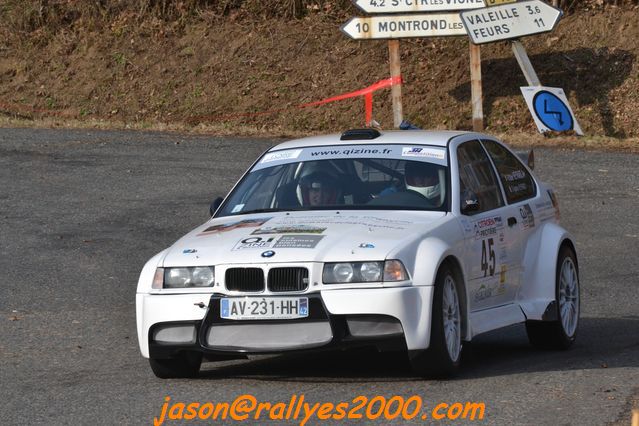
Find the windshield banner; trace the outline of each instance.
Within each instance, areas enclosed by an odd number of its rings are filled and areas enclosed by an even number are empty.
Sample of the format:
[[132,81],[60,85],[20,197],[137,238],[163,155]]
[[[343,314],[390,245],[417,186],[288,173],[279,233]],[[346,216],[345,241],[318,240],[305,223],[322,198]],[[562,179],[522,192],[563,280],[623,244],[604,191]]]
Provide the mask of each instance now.
[[328,146],[301,148],[273,151],[265,154],[255,166],[253,171],[278,165],[299,162],[336,159],[371,158],[382,159],[392,159],[412,161],[422,161],[447,166],[446,148],[435,146],[411,145],[345,145],[343,146]]

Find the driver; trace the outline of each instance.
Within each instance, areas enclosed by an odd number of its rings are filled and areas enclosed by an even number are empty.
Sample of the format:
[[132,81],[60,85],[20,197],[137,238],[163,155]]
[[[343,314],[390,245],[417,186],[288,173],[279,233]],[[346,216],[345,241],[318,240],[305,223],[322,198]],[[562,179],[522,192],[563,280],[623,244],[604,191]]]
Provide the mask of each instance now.
[[337,203],[338,191],[338,187],[336,179],[331,175],[322,171],[318,171],[305,176],[301,178],[297,189],[298,199],[302,206],[320,206],[333,205]]
[[437,197],[439,197],[441,193],[441,189],[438,171],[436,166],[428,163],[411,161],[406,163],[405,170],[405,181],[406,189],[412,191],[416,192],[423,196],[429,200],[435,202]]

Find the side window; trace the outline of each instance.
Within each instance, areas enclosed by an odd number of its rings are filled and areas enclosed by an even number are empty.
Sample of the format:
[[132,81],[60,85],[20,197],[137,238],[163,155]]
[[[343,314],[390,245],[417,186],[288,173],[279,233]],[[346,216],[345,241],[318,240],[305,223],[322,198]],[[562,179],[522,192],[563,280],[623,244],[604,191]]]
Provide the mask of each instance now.
[[487,140],[481,140],[484,146],[488,152],[496,167],[505,192],[506,198],[509,204],[515,203],[535,196],[536,190],[534,180],[520,161],[506,149],[496,142]]
[[479,209],[469,214],[475,214],[495,209],[504,205],[500,190],[492,166],[488,157],[478,141],[470,141],[460,145],[457,149],[457,155],[459,171],[460,185],[460,196],[463,197],[464,191],[469,190],[475,193],[479,202]]

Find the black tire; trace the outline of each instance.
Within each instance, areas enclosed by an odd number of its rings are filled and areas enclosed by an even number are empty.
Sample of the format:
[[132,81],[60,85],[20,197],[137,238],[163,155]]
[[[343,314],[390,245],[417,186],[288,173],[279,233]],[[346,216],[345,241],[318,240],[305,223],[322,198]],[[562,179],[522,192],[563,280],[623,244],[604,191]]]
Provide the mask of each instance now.
[[[414,372],[422,377],[435,379],[448,378],[456,374],[459,370],[462,350],[461,331],[461,323],[463,319],[461,299],[459,296],[461,279],[458,273],[449,264],[445,264],[439,269],[436,280],[431,318],[431,336],[429,348],[425,350],[413,351],[409,354],[411,365]],[[448,278],[452,278],[456,293],[459,316],[459,326],[457,336],[459,347],[458,355],[453,359],[448,349],[444,325],[444,314],[443,309],[445,284]]]
[[[556,319],[549,321],[526,321],[526,329],[529,341],[534,346],[541,349],[547,349],[564,350],[570,348],[573,344],[576,338],[579,319],[580,305],[580,291],[578,267],[575,254],[567,245],[561,247],[559,254],[556,267],[555,284],[555,300],[551,307],[550,315]],[[576,279],[576,308],[577,314],[574,326],[574,330],[567,330],[563,322],[560,289],[562,269],[566,262],[572,263]]]
[[159,359],[149,358],[149,362],[152,370],[156,377],[164,379],[177,378],[193,378],[197,376],[202,362],[202,354],[197,352],[184,352],[173,358],[167,359]]

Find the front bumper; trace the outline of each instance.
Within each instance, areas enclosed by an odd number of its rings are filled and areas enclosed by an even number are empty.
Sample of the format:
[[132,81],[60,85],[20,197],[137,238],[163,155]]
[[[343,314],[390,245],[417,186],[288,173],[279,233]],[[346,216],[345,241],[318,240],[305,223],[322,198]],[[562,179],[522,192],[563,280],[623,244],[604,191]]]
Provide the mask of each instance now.
[[430,309],[432,302],[432,287],[399,287],[372,289],[332,289],[303,295],[309,298],[309,317],[295,320],[265,320],[235,321],[220,318],[219,301],[224,295],[214,294],[183,294],[175,295],[137,294],[138,336],[142,353],[144,357],[165,358],[186,350],[200,351],[206,354],[224,356],[273,353],[370,344],[378,345],[391,343],[410,350],[427,348],[430,337]]

